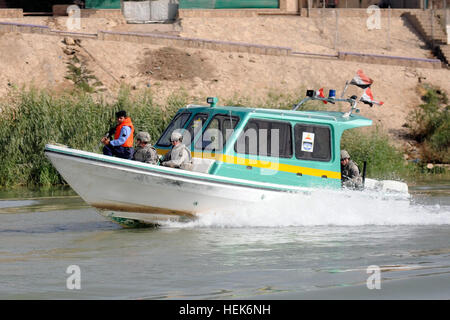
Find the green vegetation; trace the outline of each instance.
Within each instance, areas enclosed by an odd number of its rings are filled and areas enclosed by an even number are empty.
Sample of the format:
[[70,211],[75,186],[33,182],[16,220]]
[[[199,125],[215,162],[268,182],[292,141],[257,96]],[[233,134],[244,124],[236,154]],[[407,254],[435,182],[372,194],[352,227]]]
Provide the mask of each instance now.
[[381,179],[390,179],[394,180],[405,179],[407,180],[417,173],[417,166],[413,164],[406,165],[401,152],[389,143],[389,137],[376,128],[375,130],[367,133],[363,132],[364,129],[356,129],[344,131],[341,141],[341,148],[346,150],[350,153],[352,160],[357,163],[362,173],[364,161],[367,161],[366,177]]
[[97,78],[93,73],[93,72],[89,70],[85,64],[81,62],[75,54],[67,64],[67,74],[65,78],[72,81],[74,83],[75,87],[82,91],[90,93],[97,92],[96,88],[100,87],[103,85]]
[[126,110],[133,119],[136,131],[148,131],[155,140],[167,125],[177,110],[187,103],[185,95],[172,95],[164,106],[154,103],[149,93],[145,92],[134,97],[130,96],[127,90],[122,89],[116,102],[95,101],[92,96],[82,92],[78,92],[56,96],[44,91],[32,91],[14,92],[7,102],[0,102],[0,142],[2,149],[0,156],[0,186],[33,185],[47,186],[64,183],[62,179],[44,155],[44,148],[46,143],[54,142],[64,144],[70,147],[95,152],[101,152],[102,146],[100,139],[115,123],[115,113],[119,110]]
[[448,96],[438,88],[426,84],[418,88],[422,93],[422,99],[424,103],[420,105],[409,114],[407,126],[409,127],[412,138],[422,144],[421,153],[423,162],[441,163],[450,163],[450,105],[448,105]]

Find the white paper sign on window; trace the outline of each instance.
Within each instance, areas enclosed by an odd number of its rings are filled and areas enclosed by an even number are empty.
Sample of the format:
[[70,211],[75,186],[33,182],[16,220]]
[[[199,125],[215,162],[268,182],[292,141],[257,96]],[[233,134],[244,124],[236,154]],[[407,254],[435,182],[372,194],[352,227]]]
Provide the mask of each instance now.
[[302,142],[301,151],[308,152],[313,152],[314,146],[314,133],[304,132],[303,131]]

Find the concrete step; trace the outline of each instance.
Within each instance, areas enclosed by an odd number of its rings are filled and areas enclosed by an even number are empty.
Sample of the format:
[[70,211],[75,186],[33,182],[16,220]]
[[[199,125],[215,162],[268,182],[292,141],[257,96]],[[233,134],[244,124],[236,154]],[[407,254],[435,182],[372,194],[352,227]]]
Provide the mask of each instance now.
[[448,65],[450,65],[450,45],[440,45],[437,51],[437,54],[440,59]]
[[435,26],[431,27],[432,26],[426,26],[422,25],[422,28],[425,30],[434,30],[435,32],[444,34],[444,30],[439,26]]
[[416,30],[421,36],[428,44],[429,46],[433,46],[433,52],[440,60],[448,65],[450,64],[450,47],[447,43],[447,36],[442,27],[437,17],[433,17],[433,22],[431,19],[430,12],[416,13],[412,13],[410,12],[405,14],[405,16]]

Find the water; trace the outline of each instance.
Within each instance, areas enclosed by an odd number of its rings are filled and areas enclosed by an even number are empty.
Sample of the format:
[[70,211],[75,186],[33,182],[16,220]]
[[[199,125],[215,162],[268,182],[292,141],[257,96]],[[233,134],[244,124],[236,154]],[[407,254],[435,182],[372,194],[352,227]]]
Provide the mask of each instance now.
[[[186,224],[170,223],[158,229],[124,229],[100,216],[70,190],[0,192],[0,299],[301,299],[305,298],[340,299],[450,299],[450,182],[410,188],[412,199],[385,199],[380,195],[371,199],[362,194],[343,194],[339,197],[322,192],[311,195],[307,203],[291,198],[254,208],[226,208],[222,211],[209,213],[199,220]],[[70,265],[78,265],[81,272],[81,290],[67,290],[66,282],[70,274],[65,272]],[[381,269],[381,289],[369,290],[366,285],[368,277],[367,266],[376,265]]]

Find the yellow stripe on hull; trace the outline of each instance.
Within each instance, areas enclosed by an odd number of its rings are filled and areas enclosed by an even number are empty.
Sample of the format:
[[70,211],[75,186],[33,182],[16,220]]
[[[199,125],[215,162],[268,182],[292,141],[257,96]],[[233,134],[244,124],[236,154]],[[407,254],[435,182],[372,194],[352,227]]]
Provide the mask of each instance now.
[[[266,169],[270,169],[278,171],[288,172],[298,174],[336,179],[341,179],[341,173],[332,171],[310,168],[291,165],[274,162],[251,159],[227,155],[198,152],[191,152],[192,157],[210,159],[222,162],[224,163],[242,165],[256,167]],[[164,155],[170,150],[157,149],[158,154]]]

